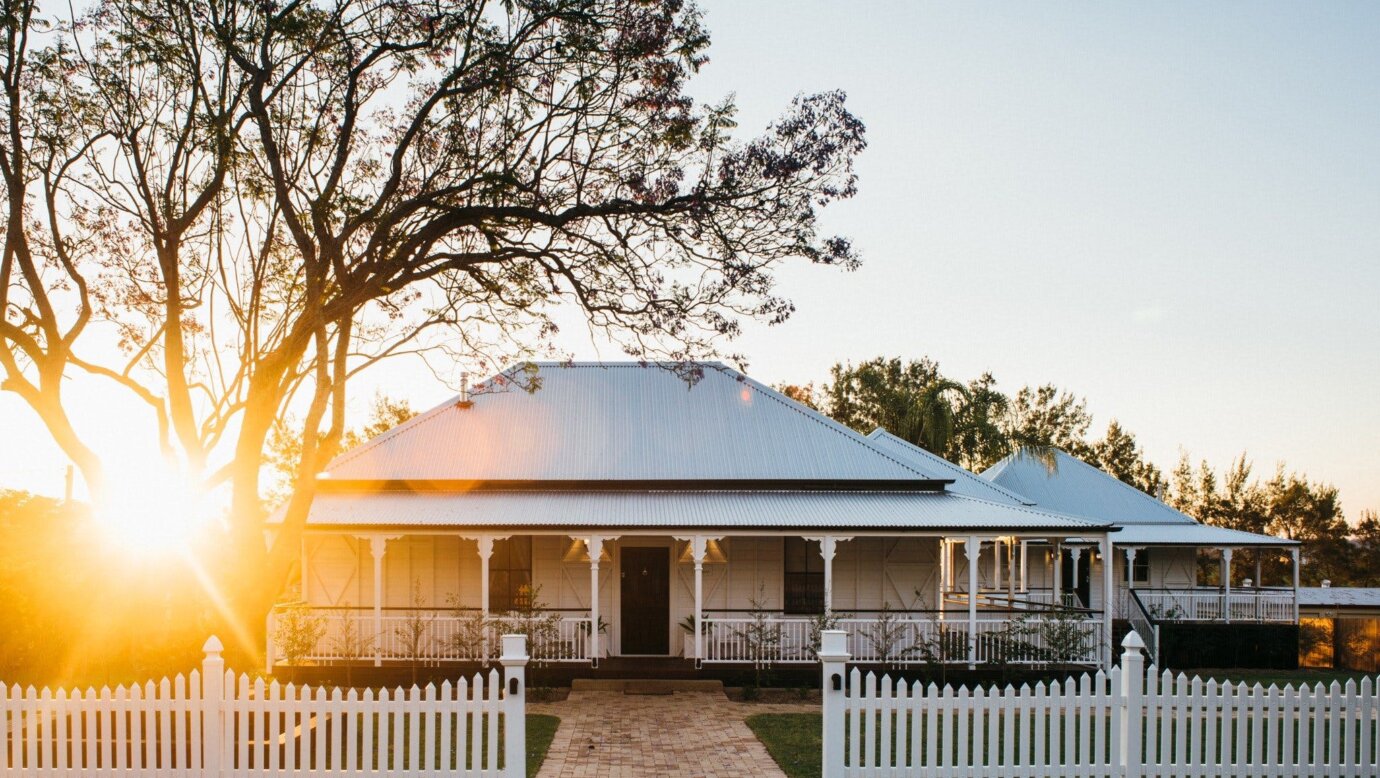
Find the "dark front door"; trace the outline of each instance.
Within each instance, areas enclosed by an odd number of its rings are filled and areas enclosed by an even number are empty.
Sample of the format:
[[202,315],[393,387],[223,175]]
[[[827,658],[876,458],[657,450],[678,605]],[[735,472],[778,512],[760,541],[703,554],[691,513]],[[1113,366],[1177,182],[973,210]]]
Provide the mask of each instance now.
[[621,552],[621,650],[623,654],[646,655],[669,655],[669,550],[665,548],[625,548]]
[[1081,607],[1090,607],[1091,554],[1087,549],[1083,550],[1078,561],[1076,580],[1072,553],[1067,549],[1063,551],[1061,590],[1067,594],[1075,594],[1079,597]]

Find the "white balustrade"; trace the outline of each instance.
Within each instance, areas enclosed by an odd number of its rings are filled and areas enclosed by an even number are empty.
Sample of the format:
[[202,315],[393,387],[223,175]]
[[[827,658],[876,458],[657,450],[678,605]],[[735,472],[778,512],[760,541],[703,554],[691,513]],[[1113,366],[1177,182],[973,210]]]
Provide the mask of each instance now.
[[[538,662],[589,662],[591,620],[587,617],[557,616],[492,616],[485,620],[478,612],[457,615],[452,611],[415,610],[386,611],[381,620],[382,632],[376,637],[372,609],[311,609],[309,618],[320,618],[325,631],[303,659],[312,662],[370,661],[377,650],[384,660],[419,662],[425,664],[462,661],[483,661],[496,658],[501,633],[512,632],[528,634],[532,660]],[[284,629],[283,618],[273,620],[273,629]]]
[[[836,619],[837,628],[848,632],[848,649],[854,662],[897,665],[924,664],[968,664],[966,618],[918,617],[906,614],[890,614]],[[1096,662],[1101,621],[1080,616],[1061,619],[1023,613],[1009,617],[978,619],[978,663],[1035,664],[1087,664]],[[707,617],[704,622],[706,663],[807,663],[816,661],[812,620],[804,617],[770,615],[762,617]]]
[[[1157,621],[1241,621],[1294,623],[1293,593],[1286,590],[1255,590],[1233,591],[1229,596],[1216,588],[1172,589],[1139,589],[1135,591],[1151,616]],[[1122,613],[1126,612],[1128,594],[1124,588],[1121,592]]]

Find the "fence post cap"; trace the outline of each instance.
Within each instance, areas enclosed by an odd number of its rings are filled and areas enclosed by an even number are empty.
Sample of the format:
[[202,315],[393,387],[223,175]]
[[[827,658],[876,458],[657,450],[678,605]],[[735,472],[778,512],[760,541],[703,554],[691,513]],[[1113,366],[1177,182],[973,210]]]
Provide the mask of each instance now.
[[223,644],[215,635],[211,635],[203,646],[203,650],[208,656],[208,658],[216,658],[224,649]]
[[1122,641],[1122,647],[1128,651],[1141,650],[1145,648],[1146,644],[1136,630],[1131,630]]
[[846,661],[848,657],[847,646],[847,633],[842,630],[825,630],[820,632],[820,647],[818,654],[822,661]]
[[526,662],[529,658],[527,651],[527,636],[522,634],[505,634],[501,636],[502,653],[499,661],[506,663],[511,663],[519,661]]

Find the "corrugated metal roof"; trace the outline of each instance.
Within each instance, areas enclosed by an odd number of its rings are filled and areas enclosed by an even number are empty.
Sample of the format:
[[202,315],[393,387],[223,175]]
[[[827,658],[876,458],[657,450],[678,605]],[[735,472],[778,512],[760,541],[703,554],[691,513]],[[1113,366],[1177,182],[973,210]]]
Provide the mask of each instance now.
[[743,492],[739,491],[651,492],[523,492],[422,493],[400,491],[363,494],[317,494],[308,516],[308,526],[509,527],[558,528],[592,527],[769,529],[810,528],[1004,530],[1039,529],[1081,531],[1103,528],[1093,523],[1024,506],[994,503],[955,494],[890,492]]
[[924,449],[914,445],[882,428],[878,428],[867,436],[874,443],[894,456],[923,471],[943,473],[945,478],[952,478],[955,482],[945,487],[946,491],[1007,504],[1030,505],[1034,503],[1020,495],[1002,487]]
[[1042,508],[1066,514],[1127,526],[1140,523],[1159,524],[1198,524],[1194,519],[1097,468],[1064,452],[1055,450],[1052,469],[1041,459],[1028,453],[1020,452],[1007,457],[982,473],[982,477],[1024,497]]
[[898,459],[859,434],[724,365],[704,364],[702,378],[691,385],[667,365],[631,363],[538,363],[539,390],[532,392],[491,379],[475,389],[472,408],[460,408],[451,400],[336,458],[327,468],[330,478],[370,480],[403,479],[549,480],[778,479],[947,479]]
[[1113,542],[1119,546],[1152,545],[1220,547],[1267,546],[1275,547],[1297,545],[1296,541],[1197,523],[1185,524],[1181,522],[1154,524],[1139,523],[1122,525],[1122,529],[1113,535]]
[[1342,587],[1300,587],[1297,591],[1299,606],[1324,607],[1380,608],[1380,588]]

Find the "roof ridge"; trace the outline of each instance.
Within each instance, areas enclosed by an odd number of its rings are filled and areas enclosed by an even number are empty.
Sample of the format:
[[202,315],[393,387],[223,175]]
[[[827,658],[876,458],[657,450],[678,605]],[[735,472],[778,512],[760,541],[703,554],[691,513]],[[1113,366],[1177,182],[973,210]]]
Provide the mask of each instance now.
[[1036,515],[1052,516],[1071,521],[1081,522],[1091,528],[1120,528],[1127,525],[1109,521],[1100,523],[1090,518],[1068,514],[1040,507],[1034,504],[1007,505],[978,497],[950,492],[944,492],[948,496],[1000,507],[1006,509],[1017,510]]
[[1056,453],[1080,465],[1092,470],[1123,488],[1146,500],[1150,501],[1155,506],[1168,509],[1182,516],[1190,522],[1197,524],[1204,524],[1200,520],[1180,511],[1167,503],[1151,495],[1132,485],[1126,483],[1110,473],[1062,450],[1055,448]]
[[1017,493],[942,457],[912,443],[890,432],[883,427],[879,427],[865,437],[871,439],[879,434],[896,441],[910,448],[922,453],[939,465],[949,468],[953,472],[974,480],[980,484],[1016,500],[1025,505],[1035,505],[1028,497]]
[[810,408],[761,383],[744,373],[720,364],[716,369],[722,372],[731,372],[739,376],[757,392],[814,422],[834,432],[893,463],[922,477],[933,478],[930,475],[900,460],[876,446],[864,435],[816,410]]

